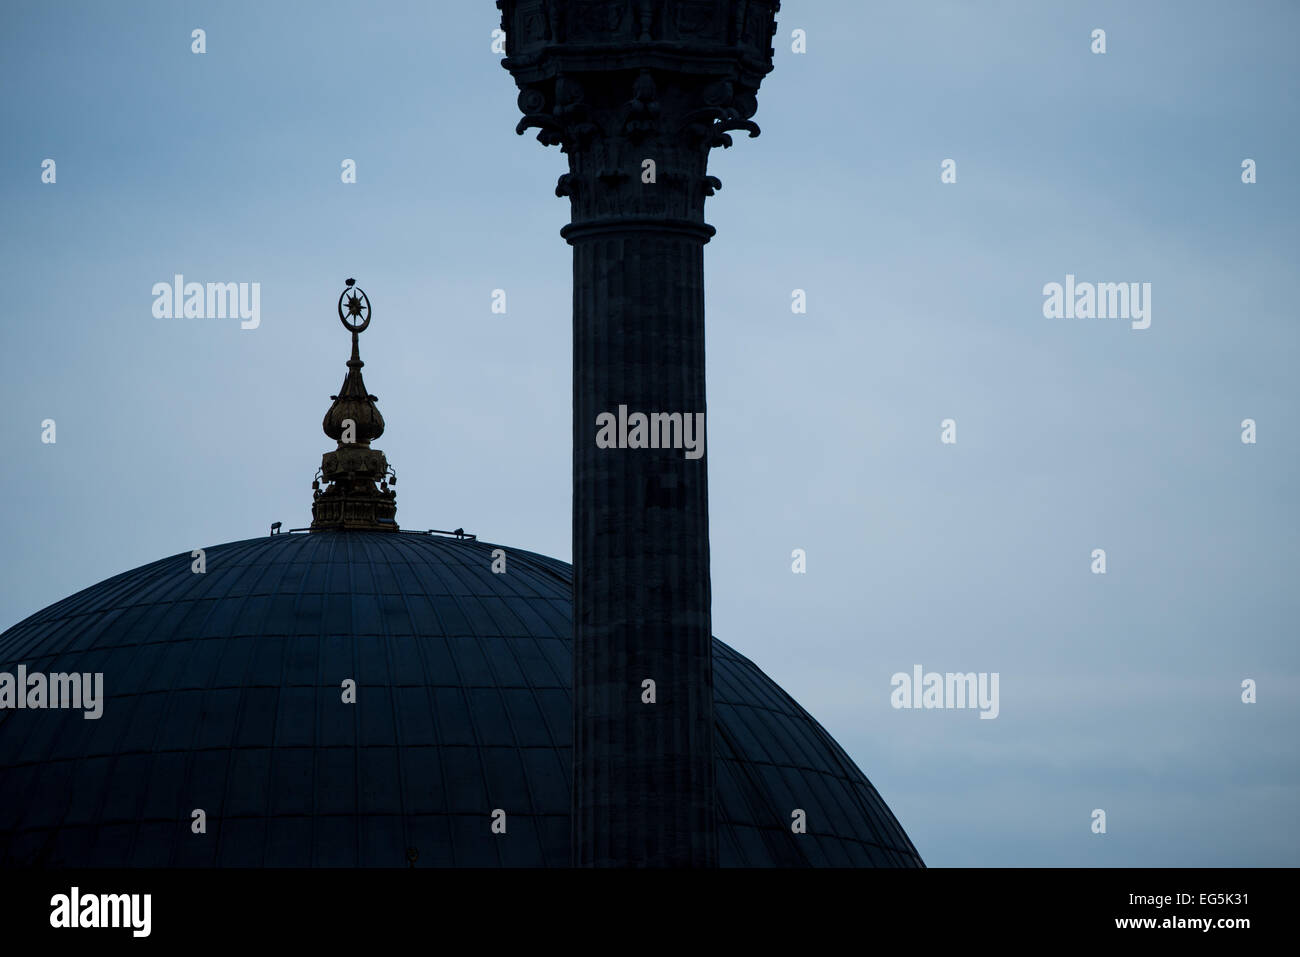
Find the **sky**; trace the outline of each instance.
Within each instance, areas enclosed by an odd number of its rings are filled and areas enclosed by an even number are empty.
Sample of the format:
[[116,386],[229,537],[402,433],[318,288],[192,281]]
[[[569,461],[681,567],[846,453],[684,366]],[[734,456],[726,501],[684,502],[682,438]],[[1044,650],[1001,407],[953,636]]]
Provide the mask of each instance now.
[[[763,134],[710,156],[723,188],[705,208],[718,233],[705,249],[713,630],[801,701],[866,772],[930,866],[1294,866],[1300,863],[1297,432],[1297,185],[1300,7],[1288,2],[784,2],[756,117]],[[310,523],[311,479],[329,442],[319,423],[343,377],[349,344],[334,311],[344,278],[355,277],[371,298],[374,321],[361,340],[366,377],[388,424],[380,446],[399,475],[398,523],[449,530],[570,559],[571,250],[558,234],[570,211],[553,190],[566,158],[515,132],[517,88],[492,49],[493,3],[6,3],[0,16],[0,190],[5,298],[0,430],[0,630],[71,593],[162,556]],[[188,281],[260,283],[260,320],[156,318],[152,288],[179,273]],[[925,671],[999,675],[997,718],[966,708],[894,708],[892,676]],[[1075,281],[1149,284],[1150,322],[1045,316],[1045,285]],[[206,53],[192,53],[193,29],[206,31]],[[356,161],[356,183],[342,183],[343,160]]]

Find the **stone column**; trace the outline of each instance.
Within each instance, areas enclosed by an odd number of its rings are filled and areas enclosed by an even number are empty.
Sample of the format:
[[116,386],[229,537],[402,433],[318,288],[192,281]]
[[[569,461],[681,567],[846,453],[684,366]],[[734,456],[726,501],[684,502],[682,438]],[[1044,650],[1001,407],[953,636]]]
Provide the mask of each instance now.
[[555,191],[571,200],[571,223],[560,232],[574,248],[573,348],[574,780],[572,808],[573,860],[577,866],[707,867],[717,865],[705,394],[703,247],[715,231],[704,220],[704,200],[722,185],[706,172],[709,151],[732,143],[729,130],[755,134],[756,91],[770,69],[776,0],[498,0],[507,41],[505,62],[519,86],[520,132],[535,127],[543,145],[559,145],[570,162]]

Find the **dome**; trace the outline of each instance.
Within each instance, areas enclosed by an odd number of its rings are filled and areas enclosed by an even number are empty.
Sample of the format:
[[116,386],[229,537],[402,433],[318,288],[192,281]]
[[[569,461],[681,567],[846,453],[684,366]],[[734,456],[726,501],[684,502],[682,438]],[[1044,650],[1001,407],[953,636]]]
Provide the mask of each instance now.
[[[570,858],[572,578],[568,564],[508,548],[505,574],[491,573],[493,544],[428,533],[342,530],[272,536],[209,547],[201,574],[187,552],[121,574],[56,603],[0,634],[0,673],[103,673],[103,715],[89,721],[82,710],[0,710],[0,866],[406,866],[411,848],[417,866],[568,866]],[[748,659],[713,640],[719,853],[723,866],[923,866],[916,850],[870,782],[819,724]],[[792,810],[806,811],[807,833],[791,833]],[[206,813],[206,834],[191,832],[194,808]],[[492,813],[504,810],[506,834],[492,833]],[[343,704],[341,686],[356,681],[356,703]]]

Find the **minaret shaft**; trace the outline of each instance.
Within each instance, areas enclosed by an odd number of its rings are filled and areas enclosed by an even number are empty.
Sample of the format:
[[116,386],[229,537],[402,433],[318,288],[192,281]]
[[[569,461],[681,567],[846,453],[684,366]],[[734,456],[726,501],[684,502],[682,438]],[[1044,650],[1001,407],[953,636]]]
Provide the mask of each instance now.
[[[574,237],[573,372],[573,541],[575,629],[574,854],[578,865],[710,866],[716,864],[710,590],[706,455],[689,459],[686,448],[598,448],[597,416],[669,413],[705,420],[703,230],[696,236],[644,226]],[[654,703],[647,703],[646,680],[654,681]]]
[[704,221],[704,200],[722,185],[706,172],[710,149],[732,144],[731,130],[756,135],[757,88],[772,66],[775,0],[499,0],[509,68],[519,87],[520,132],[534,127],[543,145],[560,145],[570,164],[555,191],[571,199],[571,222],[561,233],[573,246],[573,389],[574,734],[572,812],[573,861],[580,866],[709,867],[717,864],[705,385],[703,247],[714,231]]
[[574,862],[580,866],[706,867],[717,865],[707,463],[703,247],[715,231],[703,221],[712,133],[684,122],[716,82],[644,69],[557,79],[555,95],[572,133],[563,145],[570,165],[557,190],[571,198],[571,222],[561,233],[573,247],[573,393],[574,729],[572,827]]

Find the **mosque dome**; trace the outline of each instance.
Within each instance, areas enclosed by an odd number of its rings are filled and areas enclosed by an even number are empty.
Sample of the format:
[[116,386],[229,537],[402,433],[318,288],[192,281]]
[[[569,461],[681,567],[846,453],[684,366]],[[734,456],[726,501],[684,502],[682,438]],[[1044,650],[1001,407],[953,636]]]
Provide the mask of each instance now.
[[[337,311],[353,342],[348,372],[322,427],[338,448],[325,453],[313,487],[312,527],[175,555],[113,577],[42,610],[0,636],[0,866],[84,867],[341,866],[569,866],[574,712],[573,570],[542,555],[484,543],[463,532],[401,531],[395,520],[395,474],[382,451],[369,447],[385,426],[362,378],[357,335],[370,324],[369,300],[349,279]],[[718,862],[725,866],[924,866],[916,850],[870,782],[819,724],[747,658],[712,639],[713,720]]]
[[[494,545],[469,538],[415,532],[342,530],[276,535],[207,548],[203,574],[187,552],[122,573],[44,609],[0,635],[0,672],[104,674],[102,714],[88,721],[83,710],[3,710],[0,719],[0,866],[407,866],[409,848],[417,866],[568,866],[570,853],[572,617],[570,566],[547,557],[506,548],[506,573],[492,573]],[[727,866],[921,866],[917,852],[870,782],[819,724],[748,659],[714,639],[716,765],[720,864]],[[791,832],[792,809],[806,811],[807,833]],[[206,834],[192,832],[193,810],[206,814]],[[505,834],[492,833],[492,813],[504,810]],[[356,681],[355,703],[343,703],[344,681]]]

